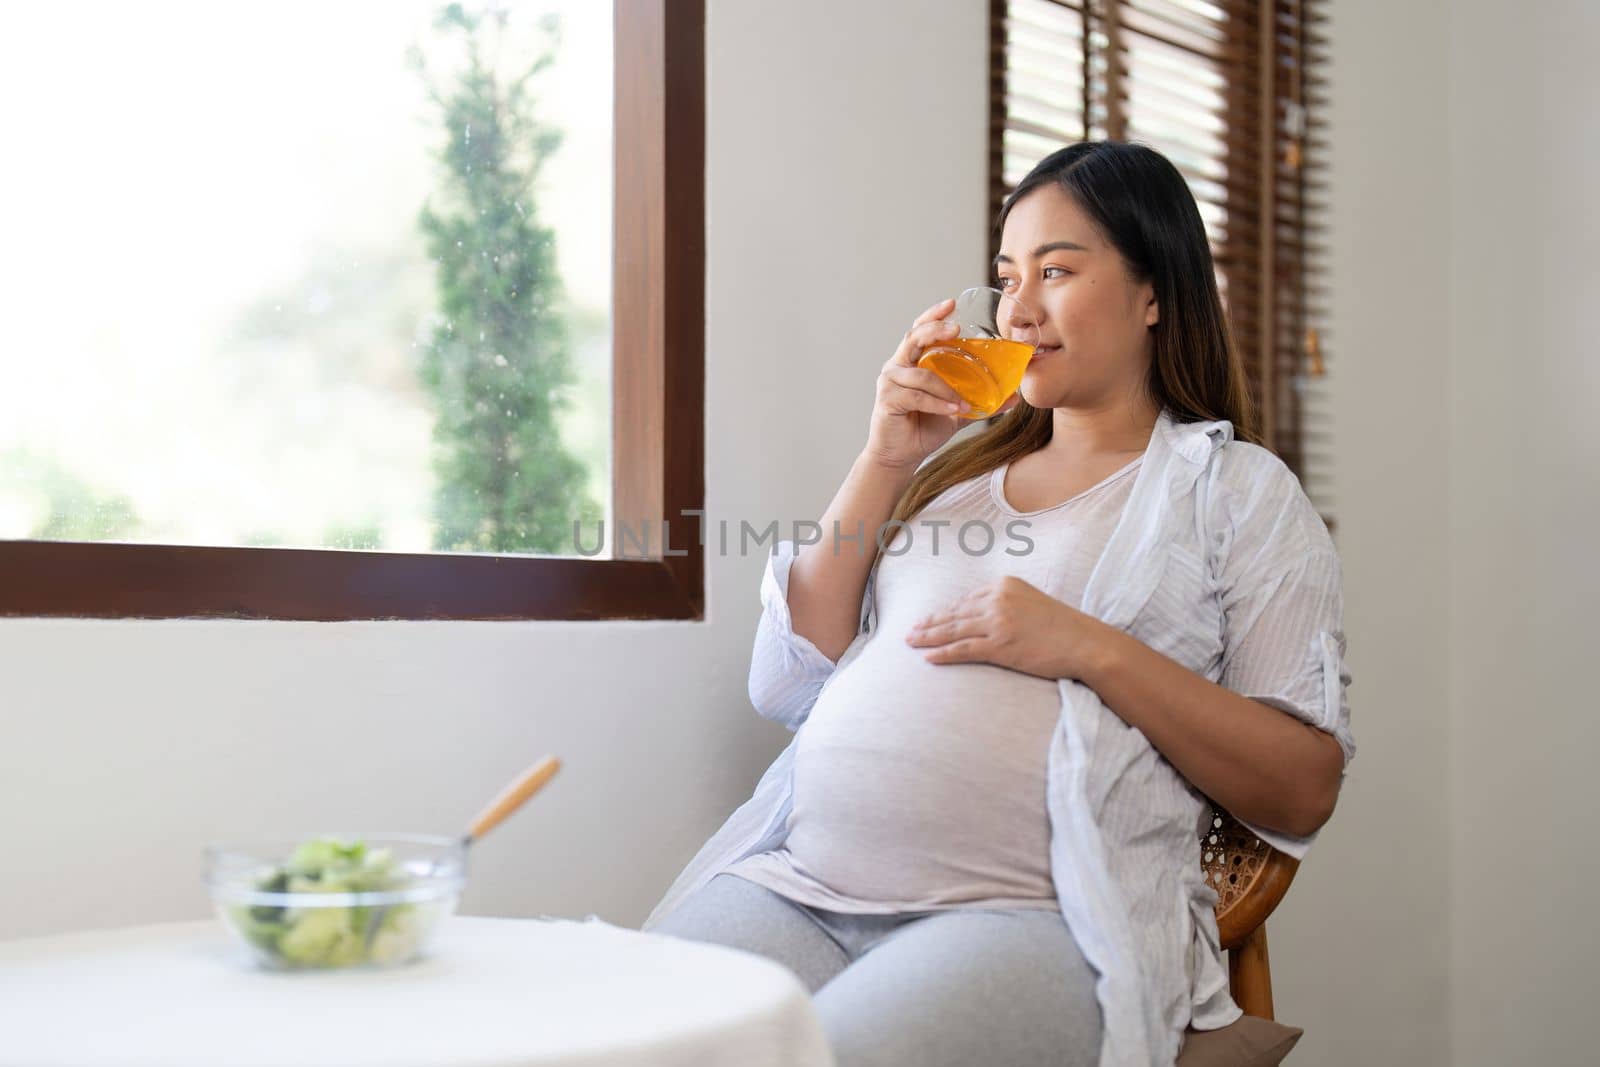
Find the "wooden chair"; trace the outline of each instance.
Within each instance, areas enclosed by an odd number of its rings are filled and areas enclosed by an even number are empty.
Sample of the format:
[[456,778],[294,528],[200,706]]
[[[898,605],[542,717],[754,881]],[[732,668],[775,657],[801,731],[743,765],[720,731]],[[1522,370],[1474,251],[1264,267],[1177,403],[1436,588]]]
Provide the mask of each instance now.
[[1300,862],[1272,848],[1221,808],[1212,804],[1211,828],[1201,836],[1202,866],[1206,879],[1220,897],[1215,908],[1222,948],[1229,951],[1230,993],[1245,1014],[1270,1020],[1274,1018],[1265,921],[1286,894]]

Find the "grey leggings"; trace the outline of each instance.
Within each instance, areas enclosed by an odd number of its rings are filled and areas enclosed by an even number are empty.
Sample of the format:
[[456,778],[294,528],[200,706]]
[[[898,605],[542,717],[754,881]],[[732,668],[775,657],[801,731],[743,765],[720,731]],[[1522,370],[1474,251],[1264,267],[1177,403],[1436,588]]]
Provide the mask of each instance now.
[[1102,1018],[1094,993],[1094,972],[1080,955],[1059,910],[957,910],[879,915],[846,914],[793,902],[762,886],[730,874],[719,874],[651,928],[651,932],[728,946],[764,956],[791,969],[807,987],[840,1067],[1074,1067],[1098,1063]]

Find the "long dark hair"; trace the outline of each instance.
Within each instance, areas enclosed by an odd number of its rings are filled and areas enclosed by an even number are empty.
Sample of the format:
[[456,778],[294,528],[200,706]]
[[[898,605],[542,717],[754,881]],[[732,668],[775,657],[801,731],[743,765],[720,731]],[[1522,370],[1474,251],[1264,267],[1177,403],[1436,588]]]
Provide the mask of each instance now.
[[[1035,166],[1004,200],[994,227],[998,235],[1014,205],[1034,191],[1052,183],[1072,197],[1121,256],[1134,280],[1151,283],[1161,313],[1153,328],[1153,351],[1146,388],[1152,400],[1179,422],[1228,419],[1238,439],[1261,444],[1255,411],[1219,295],[1209,243],[1193,195],[1177,168],[1159,152],[1142,145],[1111,141],[1075,143],[1051,154]],[[919,470],[893,512],[892,519],[906,521],[945,489],[1041,448],[1052,438],[1052,411],[1020,402],[983,431],[942,451]]]

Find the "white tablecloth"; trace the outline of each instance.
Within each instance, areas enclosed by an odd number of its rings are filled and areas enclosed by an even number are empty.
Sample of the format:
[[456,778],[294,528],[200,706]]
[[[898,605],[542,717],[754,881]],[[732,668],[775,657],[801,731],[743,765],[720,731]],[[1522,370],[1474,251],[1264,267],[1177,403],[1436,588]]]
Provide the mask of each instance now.
[[530,1065],[733,1067],[831,1067],[833,1061],[803,985],[780,965],[746,953],[625,929],[600,921],[518,920],[457,917],[446,921],[425,960],[390,971],[276,973],[255,969],[218,921],[166,924],[0,943],[0,1065],[26,1067],[327,1065],[341,1067],[524,1067]]

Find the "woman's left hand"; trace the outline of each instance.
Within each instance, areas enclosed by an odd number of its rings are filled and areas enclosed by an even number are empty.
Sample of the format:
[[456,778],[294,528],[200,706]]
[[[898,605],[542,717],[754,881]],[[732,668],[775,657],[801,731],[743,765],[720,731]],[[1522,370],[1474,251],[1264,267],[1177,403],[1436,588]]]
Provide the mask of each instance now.
[[907,635],[907,644],[927,649],[924,658],[931,663],[984,662],[1049,679],[1083,678],[1091,669],[1113,629],[1101,621],[1051,597],[1021,578],[1006,576],[963,596],[947,609],[930,614],[918,622]]

